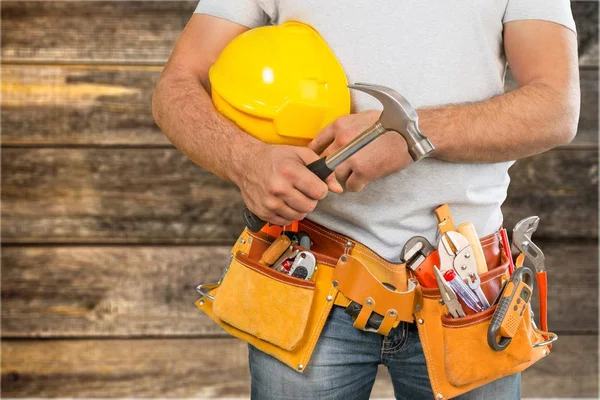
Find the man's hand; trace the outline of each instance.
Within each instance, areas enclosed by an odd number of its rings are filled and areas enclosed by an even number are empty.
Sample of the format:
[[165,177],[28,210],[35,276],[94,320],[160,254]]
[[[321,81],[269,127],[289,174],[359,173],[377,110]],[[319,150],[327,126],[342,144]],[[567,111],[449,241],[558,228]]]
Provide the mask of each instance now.
[[247,207],[263,220],[282,226],[288,225],[294,220],[303,220],[309,212],[313,211],[319,201],[325,198],[329,190],[340,194],[343,189],[332,174],[324,183],[305,166],[319,158],[317,154],[308,148],[282,145],[268,145],[261,143],[249,150],[243,168],[231,175],[232,179],[241,190],[243,199]]
[[[368,183],[403,169],[413,161],[408,153],[405,140],[398,133],[390,132],[378,138],[336,168],[335,175],[339,182],[345,182],[346,188],[350,191],[357,192],[363,190]],[[371,110],[341,117],[321,131],[317,137],[309,144],[309,148],[323,156],[327,156],[346,144],[375,123],[379,118],[381,111]]]

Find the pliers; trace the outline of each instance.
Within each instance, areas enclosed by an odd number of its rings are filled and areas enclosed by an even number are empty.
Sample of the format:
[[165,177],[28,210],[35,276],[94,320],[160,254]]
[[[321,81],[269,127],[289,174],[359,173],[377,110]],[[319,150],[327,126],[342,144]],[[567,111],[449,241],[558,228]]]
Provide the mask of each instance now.
[[461,279],[466,280],[468,285],[478,297],[484,309],[490,307],[489,302],[485,296],[480,286],[481,282],[478,274],[477,263],[471,246],[468,240],[460,233],[453,231],[447,231],[441,238],[439,242],[438,249],[440,260],[440,271],[444,272],[450,269],[454,269]]
[[435,276],[440,292],[442,299],[447,307],[448,311],[452,317],[457,318],[466,316],[462,307],[457,298],[457,296],[448,283],[443,277],[442,274],[438,268],[434,266],[433,268]]
[[525,255],[525,259],[524,264],[529,267],[535,269],[540,301],[540,320],[541,330],[548,331],[547,320],[547,275],[545,265],[545,256],[539,247],[533,243],[531,237],[538,227],[540,218],[537,216],[531,216],[520,221],[516,224],[513,230],[513,241],[512,246],[515,250],[519,251]]

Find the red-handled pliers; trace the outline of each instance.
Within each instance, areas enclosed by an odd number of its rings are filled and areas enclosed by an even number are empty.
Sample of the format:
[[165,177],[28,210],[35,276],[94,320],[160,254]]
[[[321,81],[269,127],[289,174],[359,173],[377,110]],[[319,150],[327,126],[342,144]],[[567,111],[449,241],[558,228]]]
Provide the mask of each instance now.
[[541,330],[546,332],[548,331],[547,320],[547,276],[545,266],[545,256],[539,247],[533,243],[531,236],[537,229],[540,218],[536,216],[532,216],[524,219],[517,223],[513,231],[513,246],[519,251],[525,254],[525,265],[533,268],[536,272],[537,283],[540,303],[540,320]]

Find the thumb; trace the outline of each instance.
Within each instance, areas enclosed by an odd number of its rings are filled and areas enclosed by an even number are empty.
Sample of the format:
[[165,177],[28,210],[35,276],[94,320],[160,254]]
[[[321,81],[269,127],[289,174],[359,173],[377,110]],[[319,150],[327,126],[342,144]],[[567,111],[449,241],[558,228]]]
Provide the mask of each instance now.
[[340,183],[336,180],[335,174],[331,174],[326,180],[325,182],[328,186],[329,190],[335,193],[339,194],[343,192],[343,188]]

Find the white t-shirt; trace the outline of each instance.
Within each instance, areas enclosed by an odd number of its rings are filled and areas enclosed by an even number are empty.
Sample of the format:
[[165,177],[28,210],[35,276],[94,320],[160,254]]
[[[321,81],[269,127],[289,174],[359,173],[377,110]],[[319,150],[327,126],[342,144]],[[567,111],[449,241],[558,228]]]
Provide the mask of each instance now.
[[[350,82],[367,82],[391,87],[399,92],[415,107],[482,101],[503,93],[506,62],[503,46],[503,24],[511,21],[532,19],[552,21],[576,31],[569,0],[355,0],[351,1],[315,0],[201,0],[196,11],[226,19],[251,28],[269,24],[280,24],[291,20],[304,22],[316,28],[340,61]],[[491,163],[451,163],[428,157],[403,170],[370,183],[361,193],[329,194],[307,218],[363,243],[388,260],[397,263],[402,247],[411,236],[422,235],[435,244],[438,223],[432,210],[443,203],[448,203],[456,223],[467,221],[473,222],[479,235],[484,236],[496,231],[502,223],[501,205],[505,199],[510,179],[507,171],[513,162]],[[381,110],[381,105],[368,95],[352,91],[353,112],[376,108]]]

